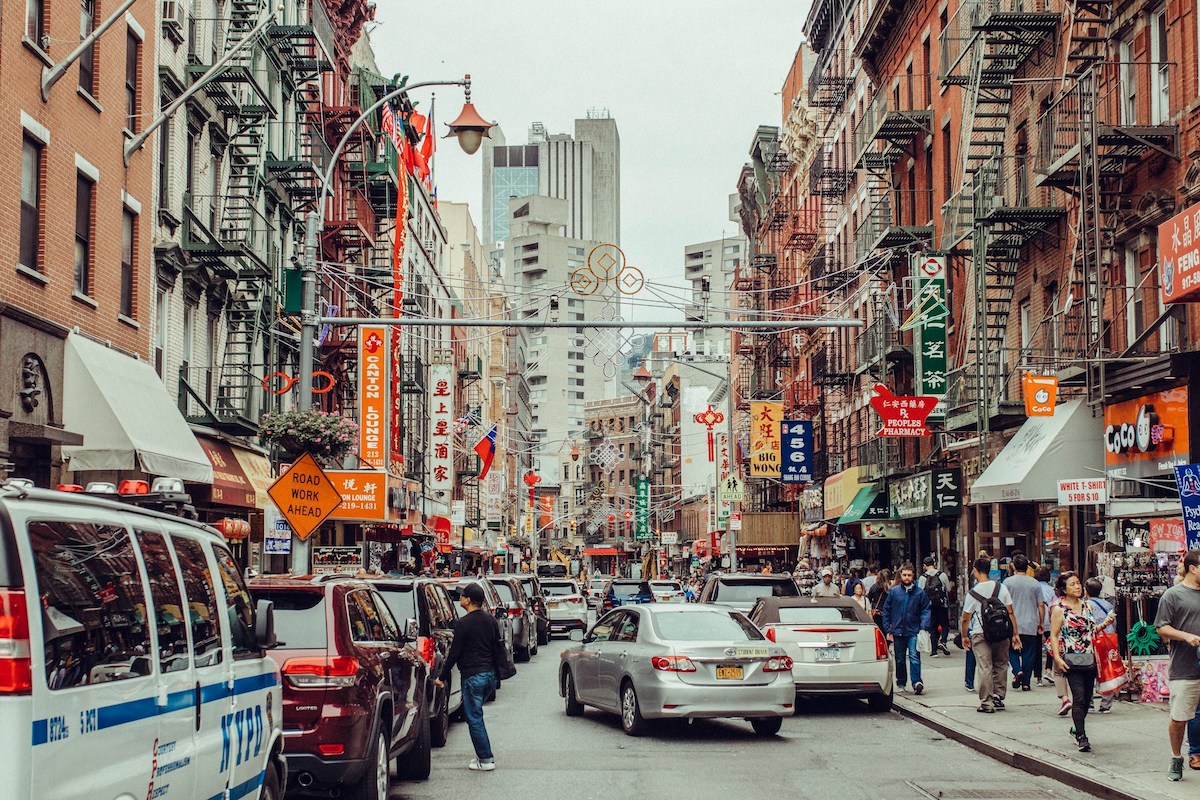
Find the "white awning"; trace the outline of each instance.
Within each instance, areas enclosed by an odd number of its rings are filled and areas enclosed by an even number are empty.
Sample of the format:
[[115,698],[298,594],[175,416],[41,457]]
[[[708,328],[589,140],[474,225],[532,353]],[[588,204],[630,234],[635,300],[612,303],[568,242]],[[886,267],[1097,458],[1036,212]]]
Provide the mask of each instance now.
[[61,448],[71,471],[96,470],[138,470],[154,476],[177,477],[187,481],[210,484],[214,481],[211,464],[153,367],[77,334],[71,334],[65,342],[63,422],[67,429],[84,436],[84,445]]
[[1053,417],[1030,417],[970,488],[970,503],[1057,501],[1059,479],[1103,475],[1105,464],[1103,445],[1102,419],[1094,417],[1084,401],[1076,400],[1058,405]]

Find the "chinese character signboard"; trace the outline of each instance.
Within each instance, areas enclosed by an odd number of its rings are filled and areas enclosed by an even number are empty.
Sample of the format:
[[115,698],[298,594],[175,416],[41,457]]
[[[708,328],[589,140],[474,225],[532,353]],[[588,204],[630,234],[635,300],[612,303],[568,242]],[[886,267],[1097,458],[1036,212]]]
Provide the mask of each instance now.
[[912,256],[914,287],[914,308],[911,325],[914,331],[914,352],[915,389],[918,395],[938,398],[938,403],[930,414],[930,418],[941,419],[945,414],[944,400],[947,383],[947,327],[949,320],[949,310],[947,305],[946,256],[933,256],[917,253]]
[[428,389],[429,405],[430,443],[429,461],[430,467],[427,479],[427,488],[432,492],[451,492],[453,488],[453,441],[455,377],[453,364],[437,363],[430,366],[430,384]]
[[651,534],[649,526],[649,516],[650,484],[648,478],[640,477],[637,483],[637,490],[635,512],[636,527],[635,532],[635,540],[642,541],[651,539]]
[[[717,436],[717,454],[720,479],[722,484],[732,473],[732,464],[729,438],[727,432],[719,432]],[[717,527],[722,526],[728,518],[732,509],[732,502],[721,496],[718,504]]]
[[368,470],[327,470],[326,474],[342,496],[342,504],[330,515],[330,519],[368,521],[387,521],[387,477],[385,472]]
[[1175,475],[1183,516],[1187,549],[1193,549],[1200,548],[1200,465],[1194,464],[1188,464],[1175,467]]
[[502,502],[505,489],[504,473],[500,470],[494,469],[489,471],[484,481],[484,503],[485,523],[499,523],[502,519]]
[[933,489],[932,500],[932,513],[936,516],[957,516],[961,514],[962,506],[962,475],[961,468],[934,469],[931,474],[931,481]]
[[389,473],[399,478],[404,478],[405,468],[402,441],[401,407],[402,389],[401,385],[402,363],[401,333],[399,326],[390,326],[389,354],[390,358],[390,373],[388,407],[390,423],[389,428],[389,457],[386,464]]
[[781,482],[785,484],[804,484],[812,482],[812,454],[813,422],[804,420],[784,420],[781,424],[781,437],[782,453]]
[[359,330],[358,362],[359,448],[360,462],[367,466],[383,469],[386,459],[386,450],[389,445],[386,421],[388,417],[387,397],[388,393],[387,369],[388,363],[388,350],[385,340],[386,330],[381,326],[361,326]]
[[1189,463],[1188,391],[1186,386],[1181,386],[1104,407],[1104,426],[1105,465],[1109,478],[1148,478],[1172,474],[1172,468]]
[[1158,227],[1159,276],[1163,303],[1200,301],[1200,228],[1200,208],[1194,207],[1182,212]]
[[874,386],[875,393],[870,400],[870,404],[882,418],[882,426],[876,435],[880,437],[917,437],[930,436],[931,432],[926,425],[926,421],[939,402],[938,397],[928,396],[895,396],[888,387],[881,383]]
[[781,454],[780,425],[782,417],[782,404],[771,402],[750,402],[751,420],[750,443],[750,477],[780,477],[780,458]]
[[1058,384],[1058,378],[1050,376],[1037,376],[1027,373],[1023,376],[1023,384],[1025,408],[1027,417],[1042,416],[1053,417],[1056,405]]
[[962,481],[960,468],[948,468],[921,473],[890,482],[888,487],[891,516],[898,519],[905,519],[929,516],[958,516],[962,511]]
[[802,518],[803,522],[819,522],[824,518],[823,514],[824,510],[823,487],[819,485],[815,485],[804,488],[801,497]]

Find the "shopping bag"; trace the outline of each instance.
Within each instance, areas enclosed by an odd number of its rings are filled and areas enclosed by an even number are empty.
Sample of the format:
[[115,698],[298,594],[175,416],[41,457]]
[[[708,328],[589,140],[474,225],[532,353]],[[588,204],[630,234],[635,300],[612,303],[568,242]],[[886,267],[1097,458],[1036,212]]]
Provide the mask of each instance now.
[[930,655],[932,652],[931,638],[929,632],[926,630],[922,630],[918,633],[917,640],[917,648],[920,653],[926,655]]
[[1118,639],[1116,633],[1096,633],[1093,640],[1095,648],[1097,667],[1098,672],[1096,690],[1099,694],[1108,695],[1116,693],[1126,682],[1128,678],[1125,666],[1120,654]]

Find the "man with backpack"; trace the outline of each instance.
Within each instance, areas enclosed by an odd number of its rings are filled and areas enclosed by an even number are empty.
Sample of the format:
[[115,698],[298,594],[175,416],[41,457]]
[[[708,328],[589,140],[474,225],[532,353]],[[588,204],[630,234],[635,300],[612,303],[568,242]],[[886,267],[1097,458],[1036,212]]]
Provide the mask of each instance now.
[[991,564],[988,558],[979,558],[973,563],[976,582],[965,599],[961,621],[961,632],[964,643],[969,641],[978,663],[977,687],[980,703],[977,712],[992,713],[1005,707],[1009,649],[1021,647],[1016,618],[1013,609],[1011,596],[1006,588],[998,582],[989,579]]
[[923,562],[925,571],[917,584],[924,590],[930,604],[930,625],[929,629],[931,649],[931,657],[937,657],[940,652],[945,655],[950,655],[947,645],[949,634],[949,598],[950,582],[945,573],[937,568],[935,557],[926,555]]

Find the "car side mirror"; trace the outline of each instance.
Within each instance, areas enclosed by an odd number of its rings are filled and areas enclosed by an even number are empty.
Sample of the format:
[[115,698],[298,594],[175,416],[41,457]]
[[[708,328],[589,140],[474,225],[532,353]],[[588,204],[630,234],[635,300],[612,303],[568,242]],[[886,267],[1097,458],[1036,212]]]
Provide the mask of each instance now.
[[258,646],[264,649],[274,649],[285,643],[278,641],[275,630],[273,607],[273,601],[262,599],[257,601],[255,616],[255,639]]
[[508,617],[509,613],[507,608],[502,606],[497,606],[494,613],[497,619],[503,619]]
[[407,618],[403,631],[403,636],[406,641],[415,641],[419,635],[419,628],[417,620],[413,618]]
[[569,632],[569,640],[573,642],[584,642],[584,632],[578,629],[574,629]]

